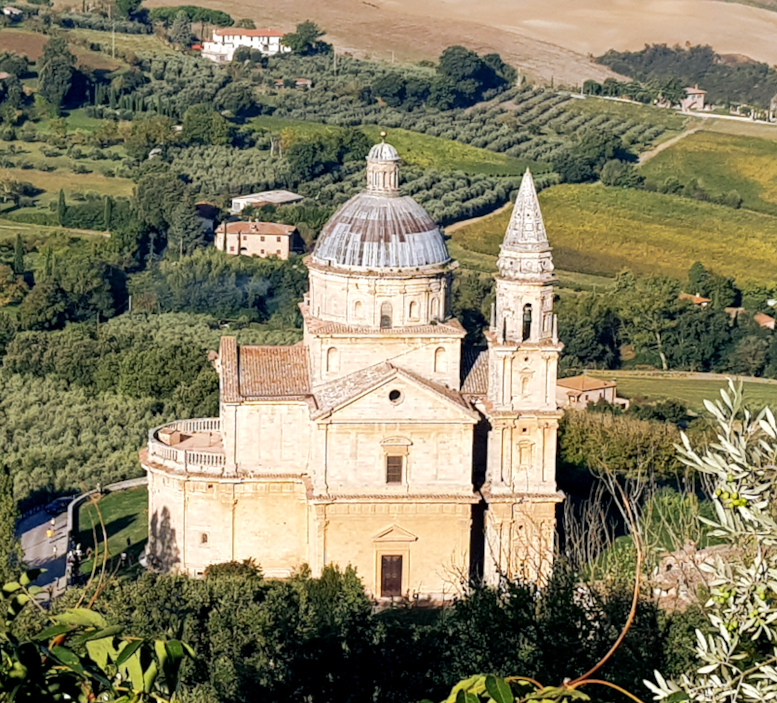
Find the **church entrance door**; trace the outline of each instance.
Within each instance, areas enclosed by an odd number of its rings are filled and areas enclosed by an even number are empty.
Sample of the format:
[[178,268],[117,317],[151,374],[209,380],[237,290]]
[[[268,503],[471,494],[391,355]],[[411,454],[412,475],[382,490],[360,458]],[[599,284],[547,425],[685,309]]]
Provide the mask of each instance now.
[[402,575],[403,557],[398,555],[381,555],[381,597],[390,597],[401,596],[402,588]]

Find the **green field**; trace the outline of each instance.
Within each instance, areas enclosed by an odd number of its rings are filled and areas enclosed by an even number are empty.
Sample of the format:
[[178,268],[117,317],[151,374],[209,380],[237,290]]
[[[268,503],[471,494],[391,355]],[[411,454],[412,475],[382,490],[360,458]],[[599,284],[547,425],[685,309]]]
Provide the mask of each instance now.
[[[112,559],[125,551],[132,556],[135,562],[144,549],[148,538],[148,494],[146,485],[138,487],[106,494],[100,499],[98,505],[108,536],[108,556]],[[79,531],[76,542],[81,544],[82,549],[94,548],[92,525],[96,526],[99,548],[98,553],[102,553],[103,547],[101,529],[95,508],[88,500],[81,506],[79,516]],[[92,567],[91,559],[82,563],[82,572],[89,573]],[[126,546],[129,538],[130,546]]]
[[[124,34],[117,32],[115,36],[115,48],[117,54],[130,51],[137,54],[146,53],[164,53],[171,54],[176,52],[170,47],[157,36],[153,34]],[[99,44],[110,50],[112,39],[110,32],[84,29],[69,30],[68,34],[86,41]],[[110,53],[100,52],[110,61]]]
[[[703,400],[716,400],[720,398],[720,390],[727,387],[727,376],[721,375],[716,378],[708,378],[713,374],[706,374],[702,377],[691,374],[653,372],[642,374],[638,372],[610,371],[586,371],[588,375],[617,381],[617,391],[619,396],[629,398],[641,396],[650,399],[678,399],[687,404],[689,408],[699,413],[704,412]],[[764,380],[764,382],[744,382],[745,399],[750,406],[759,408],[765,405],[777,409],[777,381]]]
[[777,141],[752,137],[704,131],[700,131],[686,137],[658,154],[643,165],[640,170],[648,181],[659,185],[672,176],[685,183],[696,177],[700,186],[713,195],[720,195],[736,190],[743,199],[743,207],[777,216]]
[[[423,168],[435,168],[439,170],[459,170],[469,173],[481,173],[489,175],[521,175],[529,165],[538,173],[548,170],[549,166],[530,162],[458,142],[396,128],[391,128],[387,139],[399,152],[407,165]],[[277,118],[261,116],[252,120],[253,127],[279,132],[287,128],[298,135],[320,134],[334,131],[333,127],[320,123],[295,121]],[[379,141],[382,127],[370,125],[361,128],[373,142]]]
[[[661,273],[683,280],[694,261],[700,261],[717,273],[734,277],[741,284],[747,281],[772,284],[777,276],[774,262],[777,249],[777,217],[740,209],[736,210],[703,202],[644,191],[609,188],[598,185],[560,185],[542,191],[539,196],[556,267],[562,270],[610,277],[627,268],[639,274]],[[475,253],[496,255],[509,221],[509,210],[454,231],[452,241],[461,248]]]

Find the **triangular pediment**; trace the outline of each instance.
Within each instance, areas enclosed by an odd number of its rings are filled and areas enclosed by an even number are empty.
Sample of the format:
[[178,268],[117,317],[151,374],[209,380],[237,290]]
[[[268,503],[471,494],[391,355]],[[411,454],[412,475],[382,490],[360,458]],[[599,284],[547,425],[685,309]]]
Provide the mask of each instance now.
[[437,420],[444,417],[459,421],[464,418],[477,420],[477,415],[460,393],[451,390],[408,371],[383,363],[340,379],[316,391],[317,410],[313,417],[328,415],[335,416],[352,415],[362,421],[391,421],[399,419],[412,421]]
[[402,528],[396,525],[392,525],[382,531],[373,538],[373,542],[414,542],[418,540],[417,536]]

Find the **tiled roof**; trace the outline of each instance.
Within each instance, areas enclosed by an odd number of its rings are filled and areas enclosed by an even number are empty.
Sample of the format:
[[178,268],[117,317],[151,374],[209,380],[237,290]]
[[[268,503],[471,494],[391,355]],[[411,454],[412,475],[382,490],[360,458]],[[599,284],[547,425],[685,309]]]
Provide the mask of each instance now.
[[487,394],[488,388],[488,350],[480,347],[462,347],[461,367],[462,393],[467,396],[483,396]]
[[239,373],[240,395],[245,398],[303,396],[310,393],[307,353],[305,347],[301,345],[293,346],[243,346],[239,348]]
[[759,312],[754,315],[754,320],[762,327],[767,327],[771,329],[775,329],[775,318],[772,317],[763,313]]
[[221,396],[223,401],[228,402],[236,402],[240,399],[237,370],[238,366],[238,351],[236,338],[232,337],[222,337],[220,341],[219,356],[219,366],[221,381]]
[[558,379],[556,385],[577,391],[587,391],[605,388],[615,387],[616,383],[612,381],[608,381],[584,375],[581,375],[573,377]]
[[283,37],[286,33],[275,30],[251,29],[229,28],[214,29],[214,35],[223,36],[236,36],[259,37]]
[[387,362],[383,362],[337,379],[315,390],[315,397],[318,408],[315,414],[320,415],[326,414],[348,400],[357,396],[393,376],[396,369]]
[[692,302],[693,304],[700,305],[711,302],[711,299],[698,295],[690,294],[683,292],[678,295],[678,300],[687,300]]
[[224,223],[218,227],[217,232],[222,234],[226,230],[227,234],[258,235],[274,235],[289,236],[297,230],[295,226],[271,222],[245,221],[236,222]]
[[310,395],[307,353],[303,345],[289,346],[238,346],[235,337],[222,337],[220,345],[219,362],[221,381],[221,397],[223,402],[239,402],[244,399],[295,397]]

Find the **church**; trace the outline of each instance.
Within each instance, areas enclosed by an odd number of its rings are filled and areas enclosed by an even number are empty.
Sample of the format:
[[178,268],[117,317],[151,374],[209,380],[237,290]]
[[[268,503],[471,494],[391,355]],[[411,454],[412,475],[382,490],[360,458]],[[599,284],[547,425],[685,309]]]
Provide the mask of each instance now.
[[141,457],[149,485],[149,564],[154,568],[201,575],[209,564],[253,558],[267,577],[286,577],[307,563],[315,576],[328,564],[355,567],[371,597],[444,600],[456,595],[471,577],[495,583],[502,576],[535,579],[548,572],[553,555],[556,504],[562,499],[555,482],[557,424],[556,381],[560,345],[553,308],[553,263],[531,172],[524,175],[497,263],[496,300],[483,349],[464,345],[465,329],[451,313],[453,262],[441,232],[422,207],[399,191],[399,154],[390,144],[381,141],[367,155],[367,188],[340,207],[323,229],[308,260],[309,290],[300,306],[304,324],[304,340],[293,346],[239,346],[233,337],[223,337],[214,362],[220,378],[220,417],[178,421],[151,431]]

